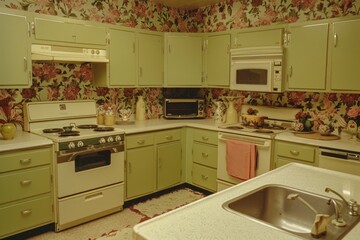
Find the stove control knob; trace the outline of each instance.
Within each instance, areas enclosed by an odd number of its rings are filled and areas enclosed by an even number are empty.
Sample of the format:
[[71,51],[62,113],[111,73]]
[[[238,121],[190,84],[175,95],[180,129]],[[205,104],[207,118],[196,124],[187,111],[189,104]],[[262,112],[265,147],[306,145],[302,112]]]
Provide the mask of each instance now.
[[110,138],[109,136],[107,141],[110,142],[108,143],[114,142],[114,138],[110,136]]
[[115,137],[115,141],[118,142],[122,140],[120,135],[118,135]]
[[83,147],[84,145],[85,144],[81,141],[80,140],[77,144],[77,147]]
[[105,138],[100,138],[99,141],[100,145],[101,144],[107,143],[106,142]]
[[74,142],[70,142],[68,145],[68,148],[71,149],[75,148],[76,146]]

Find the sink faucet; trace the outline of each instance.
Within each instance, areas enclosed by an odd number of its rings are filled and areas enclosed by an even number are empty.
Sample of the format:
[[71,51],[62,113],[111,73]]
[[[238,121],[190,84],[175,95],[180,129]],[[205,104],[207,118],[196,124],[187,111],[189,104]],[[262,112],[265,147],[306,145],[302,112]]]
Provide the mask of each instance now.
[[348,208],[348,214],[352,216],[358,216],[359,214],[359,206],[355,200],[351,199],[348,201],[341,195],[337,192],[330,188],[326,187],[325,190],[325,192],[331,192],[338,196]]
[[342,208],[338,202],[333,199],[330,198],[328,201],[329,206],[332,203],[334,205],[335,209],[335,218],[330,222],[334,225],[338,227],[342,227],[346,226],[346,222],[343,220],[342,215]]

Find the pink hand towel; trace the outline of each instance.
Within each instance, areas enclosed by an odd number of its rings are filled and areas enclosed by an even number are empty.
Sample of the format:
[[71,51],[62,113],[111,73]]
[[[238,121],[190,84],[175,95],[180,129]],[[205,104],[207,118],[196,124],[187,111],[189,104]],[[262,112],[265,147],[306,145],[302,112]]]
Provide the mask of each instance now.
[[247,180],[251,178],[255,177],[256,159],[256,148],[255,144],[233,140],[227,140],[226,143],[226,162],[227,164],[226,169],[229,175],[243,180]]

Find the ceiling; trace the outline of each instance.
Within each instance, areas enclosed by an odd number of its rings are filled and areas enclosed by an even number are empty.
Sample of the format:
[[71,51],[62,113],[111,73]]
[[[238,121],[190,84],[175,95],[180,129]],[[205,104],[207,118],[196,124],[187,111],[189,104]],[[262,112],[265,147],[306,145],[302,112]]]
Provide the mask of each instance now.
[[224,0],[150,0],[156,3],[161,3],[166,6],[170,7],[188,9],[195,9],[215,4],[221,2],[226,1]]

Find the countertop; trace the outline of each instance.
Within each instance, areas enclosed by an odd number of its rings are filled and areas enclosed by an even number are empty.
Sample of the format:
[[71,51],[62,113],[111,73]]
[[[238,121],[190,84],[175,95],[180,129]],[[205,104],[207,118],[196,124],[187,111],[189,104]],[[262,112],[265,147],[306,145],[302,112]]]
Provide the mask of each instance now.
[[[172,239],[186,240],[187,239],[208,239],[235,239],[278,240],[300,239],[297,236],[263,225],[239,215],[227,211],[222,208],[222,204],[227,201],[267,184],[281,184],[331,197],[335,197],[333,194],[324,192],[325,187],[329,187],[343,194],[346,199],[352,198],[356,200],[360,201],[360,177],[310,166],[292,163],[222,191],[177,209],[139,224],[134,227],[134,239],[138,240],[143,239],[153,240]],[[358,224],[342,239],[349,240],[359,239],[360,233],[360,224]]]
[[19,130],[18,129],[14,138],[15,139],[7,140],[3,139],[3,138],[0,134],[0,153],[2,152],[14,150],[36,147],[50,145],[54,143],[50,140],[46,138],[33,134]]

